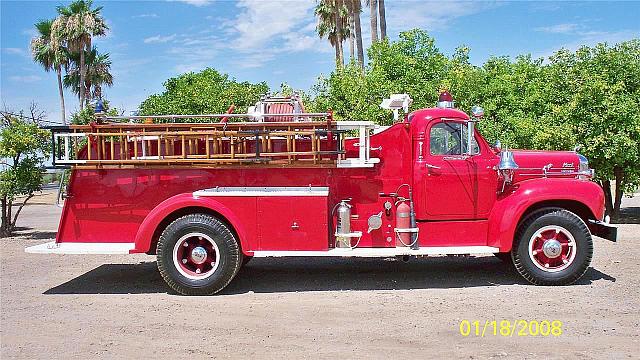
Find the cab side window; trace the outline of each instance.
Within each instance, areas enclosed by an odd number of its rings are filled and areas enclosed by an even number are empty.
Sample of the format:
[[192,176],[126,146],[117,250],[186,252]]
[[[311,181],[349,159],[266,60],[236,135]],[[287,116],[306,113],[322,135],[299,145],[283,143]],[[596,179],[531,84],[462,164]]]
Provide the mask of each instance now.
[[[467,132],[468,132],[466,124],[451,121],[449,122],[441,122],[431,127],[430,134],[430,155],[459,155],[467,153]],[[473,153],[479,153],[479,147],[474,137],[473,144]]]

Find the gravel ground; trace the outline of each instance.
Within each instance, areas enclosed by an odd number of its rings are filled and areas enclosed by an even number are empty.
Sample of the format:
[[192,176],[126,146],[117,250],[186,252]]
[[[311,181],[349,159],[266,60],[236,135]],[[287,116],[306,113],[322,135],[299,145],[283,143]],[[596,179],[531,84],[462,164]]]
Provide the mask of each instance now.
[[[345,260],[341,259],[254,259],[220,295],[208,297],[184,297],[169,293],[157,271],[153,257],[144,255],[112,256],[40,255],[23,253],[25,247],[41,243],[55,236],[60,211],[52,205],[53,195],[47,193],[25,208],[19,236],[2,240],[0,272],[0,326],[1,358],[77,358],[204,357],[231,358],[243,356],[266,358],[361,358],[435,357],[520,359],[525,358],[638,358],[640,346],[640,248],[640,224],[621,224],[618,244],[596,238],[593,265],[577,284],[564,287],[539,287],[528,285],[512,270],[493,257],[442,257],[419,259],[408,262],[380,259]],[[460,323],[464,320],[484,322],[521,320],[560,320],[563,332],[560,336],[494,336],[490,326],[484,336],[460,335]],[[625,200],[626,214],[638,214],[640,197]]]

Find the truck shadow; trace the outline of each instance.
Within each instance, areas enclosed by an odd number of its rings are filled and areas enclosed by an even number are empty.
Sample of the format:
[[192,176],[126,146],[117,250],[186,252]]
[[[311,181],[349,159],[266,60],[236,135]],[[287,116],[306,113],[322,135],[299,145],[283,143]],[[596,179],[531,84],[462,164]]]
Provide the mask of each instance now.
[[19,237],[31,240],[51,240],[51,241],[55,240],[57,233],[56,231],[44,231],[36,229],[29,227],[20,226],[15,228],[12,237]]
[[640,224],[640,207],[624,207],[620,209],[620,213],[618,218],[614,220],[614,224]]
[[[254,259],[237,274],[236,278],[219,295],[242,294],[249,292],[260,293],[272,293],[318,291],[427,289],[436,288],[460,288],[522,284],[527,284],[513,269],[493,257],[463,258],[442,258],[413,259],[407,263],[393,259],[326,259],[319,258]],[[155,262],[145,262],[137,264],[119,264],[103,265],[69,281],[45,291],[44,294],[124,294],[171,293],[157,271]],[[597,280],[617,281],[616,279],[593,268],[590,268],[577,284],[588,285]]]

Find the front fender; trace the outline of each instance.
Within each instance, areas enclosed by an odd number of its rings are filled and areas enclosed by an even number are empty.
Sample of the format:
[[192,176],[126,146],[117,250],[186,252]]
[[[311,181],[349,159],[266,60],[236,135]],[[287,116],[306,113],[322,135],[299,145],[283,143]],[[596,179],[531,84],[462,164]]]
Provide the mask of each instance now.
[[508,193],[501,195],[496,202],[489,216],[488,246],[499,247],[501,252],[506,252],[511,250],[517,226],[524,213],[531,207],[539,203],[549,201],[561,201],[566,200],[578,202],[586,206],[595,220],[601,219],[604,213],[604,194],[600,186],[594,182],[567,178],[559,179],[540,178],[523,181],[514,185],[515,189]]
[[249,249],[246,245],[247,239],[247,232],[245,227],[233,211],[218,201],[209,197],[194,197],[192,193],[179,194],[167,199],[155,207],[146,217],[139,228],[135,238],[135,248],[129,252],[134,253],[147,253],[150,249],[154,233],[162,221],[169,215],[178,210],[190,207],[198,207],[207,208],[219,214],[234,228],[239,238],[242,249]]

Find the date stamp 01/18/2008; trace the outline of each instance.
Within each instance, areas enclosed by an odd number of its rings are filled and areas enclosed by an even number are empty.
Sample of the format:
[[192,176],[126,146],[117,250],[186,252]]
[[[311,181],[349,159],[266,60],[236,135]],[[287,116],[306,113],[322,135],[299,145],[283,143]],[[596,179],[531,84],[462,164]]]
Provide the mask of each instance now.
[[472,321],[468,320],[462,320],[459,325],[459,332],[463,337],[472,336],[482,337],[489,336],[500,336],[504,337],[525,336],[540,336],[544,337],[551,336],[557,337],[563,335],[563,323],[559,320],[526,320],[519,319],[515,320],[485,320],[484,322],[477,320]]

